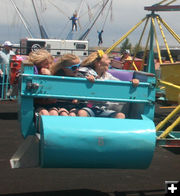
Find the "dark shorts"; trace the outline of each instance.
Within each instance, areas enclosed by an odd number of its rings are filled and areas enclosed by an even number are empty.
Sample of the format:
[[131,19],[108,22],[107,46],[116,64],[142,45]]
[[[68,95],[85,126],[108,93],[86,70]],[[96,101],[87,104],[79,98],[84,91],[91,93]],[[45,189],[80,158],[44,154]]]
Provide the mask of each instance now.
[[94,107],[91,108],[87,107],[85,107],[81,108],[87,112],[89,117],[115,117],[117,113],[116,111],[102,108]]

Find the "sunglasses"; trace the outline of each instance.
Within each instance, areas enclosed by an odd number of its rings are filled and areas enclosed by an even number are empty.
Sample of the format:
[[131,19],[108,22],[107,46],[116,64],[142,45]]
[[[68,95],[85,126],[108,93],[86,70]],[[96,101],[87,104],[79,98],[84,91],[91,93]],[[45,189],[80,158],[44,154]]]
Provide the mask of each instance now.
[[76,64],[71,66],[66,66],[65,68],[69,69],[73,71],[76,71],[80,66],[80,64]]

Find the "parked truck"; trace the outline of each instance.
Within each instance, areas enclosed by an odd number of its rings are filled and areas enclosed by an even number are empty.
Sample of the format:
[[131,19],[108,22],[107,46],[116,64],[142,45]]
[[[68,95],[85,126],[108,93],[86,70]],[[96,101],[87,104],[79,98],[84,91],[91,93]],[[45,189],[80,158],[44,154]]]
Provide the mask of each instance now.
[[24,38],[20,40],[20,54],[23,55],[27,55],[32,51],[39,50],[37,49],[43,48],[47,49],[53,56],[59,56],[67,53],[71,53],[81,57],[79,58],[88,56],[88,41],[76,40],[68,40],[50,39],[40,39],[28,38]]

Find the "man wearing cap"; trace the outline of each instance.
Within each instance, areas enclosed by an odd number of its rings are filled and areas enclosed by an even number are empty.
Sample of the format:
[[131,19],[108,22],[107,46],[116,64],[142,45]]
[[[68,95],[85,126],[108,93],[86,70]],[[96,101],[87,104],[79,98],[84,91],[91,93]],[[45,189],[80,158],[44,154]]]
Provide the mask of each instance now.
[[5,63],[7,67],[8,63],[9,64],[10,57],[11,55],[15,55],[15,54],[12,50],[12,43],[9,41],[5,41],[3,45],[3,49],[4,50],[0,51],[0,65],[1,65],[0,69],[0,73],[1,75],[3,74],[2,71],[3,70],[2,67]]
[[[12,50],[12,43],[9,41],[5,41],[3,45],[3,48],[1,52],[0,50],[0,83],[2,83],[3,74],[5,74],[5,81],[7,77],[8,72],[7,74],[7,68],[9,65],[10,57],[11,55],[15,55],[15,54]],[[0,90],[1,92],[1,88],[2,88],[0,84]],[[3,70],[3,66],[5,66],[4,68]]]
[[3,49],[4,50],[0,51],[0,64],[8,64],[10,59],[10,55],[15,55],[15,54],[12,50],[12,43],[9,41],[5,41],[3,45]]

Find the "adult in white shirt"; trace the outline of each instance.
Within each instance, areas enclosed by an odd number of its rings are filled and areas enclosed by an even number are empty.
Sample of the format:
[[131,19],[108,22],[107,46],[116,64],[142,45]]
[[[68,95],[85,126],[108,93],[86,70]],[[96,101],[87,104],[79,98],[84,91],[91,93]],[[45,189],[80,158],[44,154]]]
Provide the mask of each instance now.
[[[12,50],[12,43],[9,41],[5,41],[3,45],[3,48],[1,52],[0,50],[0,98],[1,96],[2,86],[1,84],[3,80],[6,84],[7,81],[6,81],[8,77],[7,78],[9,65],[10,57],[11,55],[15,55],[15,54]],[[4,80],[3,78],[4,75]]]
[[6,69],[9,64],[10,58],[11,55],[15,55],[14,51],[12,51],[12,43],[9,41],[5,41],[3,45],[3,49],[4,50],[0,51],[0,66],[1,64],[0,71],[1,69],[0,73],[2,76],[3,72],[2,74],[3,70],[3,65],[6,65]]

